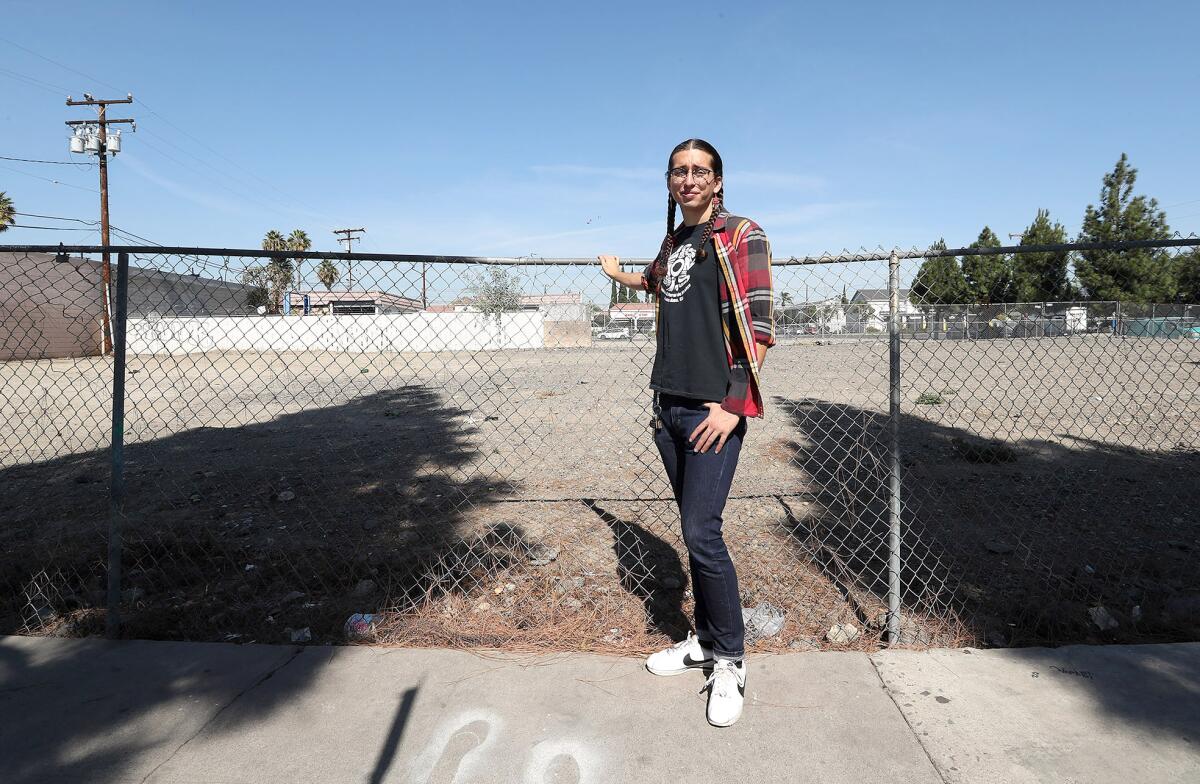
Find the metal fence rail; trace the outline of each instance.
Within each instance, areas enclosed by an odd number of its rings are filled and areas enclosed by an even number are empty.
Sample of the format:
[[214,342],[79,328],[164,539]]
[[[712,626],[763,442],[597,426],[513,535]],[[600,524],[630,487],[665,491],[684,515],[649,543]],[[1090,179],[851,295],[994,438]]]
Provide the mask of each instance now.
[[[654,352],[653,307],[614,290],[592,261],[115,247],[115,289],[104,290],[98,248],[0,247],[0,509],[0,631],[250,641],[332,641],[366,637],[399,643],[642,651],[687,628],[691,595],[677,513],[651,439],[651,399],[646,387]],[[1088,640],[1200,639],[1200,581],[1193,568],[1200,503],[1200,306],[1183,302],[1076,301],[990,304],[921,302],[909,292],[924,257],[984,254],[983,250],[857,252],[775,262],[777,337],[763,373],[768,415],[751,423],[726,515],[726,537],[738,568],[752,649],[1053,643]],[[1196,238],[1106,245],[1115,250],[1159,249],[1164,264],[1195,264]],[[986,249],[992,255],[1091,249],[1075,245]],[[105,313],[111,315],[113,354],[103,354]]]

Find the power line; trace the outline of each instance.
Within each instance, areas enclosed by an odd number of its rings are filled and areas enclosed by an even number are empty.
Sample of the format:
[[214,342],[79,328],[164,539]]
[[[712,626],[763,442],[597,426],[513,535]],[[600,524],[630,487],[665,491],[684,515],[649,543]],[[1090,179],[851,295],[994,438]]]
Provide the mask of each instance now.
[[92,193],[100,193],[97,190],[75,185],[44,177],[42,177],[5,166],[0,166],[0,169],[2,169],[46,182]]
[[69,90],[60,87],[8,69],[0,68],[0,74],[5,75],[23,82],[61,97],[62,94],[69,92]]
[[78,227],[42,226],[12,223],[8,226],[14,228],[66,231],[94,231],[94,228]]
[[100,85],[119,92],[119,88],[113,86],[64,64],[43,55],[6,38],[0,37],[0,40],[65,70],[95,82]]
[[[288,201],[279,203],[283,209],[294,211],[295,207],[288,207],[287,203],[299,206],[315,214],[321,215],[327,212],[297,199],[277,186],[259,176],[245,166],[232,160],[174,123],[140,99],[134,99],[134,103],[140,105],[149,113],[173,128],[181,134],[233,167],[235,171],[242,172],[284,197]],[[72,67],[34,51],[9,39],[0,36],[0,40],[67,71],[90,80],[100,85],[120,92],[118,88]],[[157,138],[190,155],[201,163],[211,167],[211,162],[207,162],[186,150],[161,137]],[[228,172],[221,171],[221,175],[244,186],[251,185]],[[43,82],[44,87],[52,87],[63,92],[71,91]],[[9,72],[23,79],[38,81],[14,72]],[[261,205],[263,200],[250,198]],[[254,186],[249,186],[254,190],[259,190]],[[244,197],[246,194],[236,194]]]
[[[230,165],[252,177],[292,202],[318,214],[325,212],[315,208],[311,205],[295,200],[294,196],[282,190],[272,183],[258,176],[254,172],[235,162],[185,130],[181,128],[150,107],[143,101],[139,99],[135,102],[140,104],[146,111],[155,116],[201,147],[207,150]],[[231,176],[230,179],[236,179]]]
[[178,159],[142,138],[141,143],[151,150],[186,170],[208,179],[217,187],[221,188],[238,198],[249,201],[267,210],[281,214],[289,214],[295,211],[283,205],[274,206],[254,196],[251,192],[235,190],[217,180],[213,175],[213,171],[224,176],[232,182],[239,184],[237,180],[215,169],[208,163],[193,154],[164,138],[147,130],[143,127],[140,133],[149,135],[189,155],[202,165],[208,168],[208,172],[203,171]]
[[53,161],[20,158],[5,156],[0,156],[0,159],[5,160],[30,163],[61,165],[84,166],[95,166],[96,164],[89,162]]
[[91,221],[82,219],[66,217],[28,213],[14,211],[14,214],[26,217],[33,217],[43,219],[78,222],[95,226],[99,225],[99,221]]

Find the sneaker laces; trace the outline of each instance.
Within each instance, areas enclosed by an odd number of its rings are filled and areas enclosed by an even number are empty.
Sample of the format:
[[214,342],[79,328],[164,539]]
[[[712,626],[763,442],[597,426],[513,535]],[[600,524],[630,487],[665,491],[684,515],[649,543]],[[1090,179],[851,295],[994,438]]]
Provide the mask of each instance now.
[[712,695],[721,698],[731,697],[732,691],[737,688],[738,680],[734,662],[728,660],[718,659],[712,673],[698,693],[702,693],[711,686],[712,690]]
[[676,643],[672,646],[672,650],[682,650],[691,646],[694,636],[695,635],[690,631],[685,639]]

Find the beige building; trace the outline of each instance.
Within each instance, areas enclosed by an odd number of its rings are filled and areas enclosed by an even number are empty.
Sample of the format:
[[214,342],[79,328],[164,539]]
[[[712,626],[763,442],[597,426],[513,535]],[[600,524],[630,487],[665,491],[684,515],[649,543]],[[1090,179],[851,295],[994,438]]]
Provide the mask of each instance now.
[[[92,356],[101,354],[104,305],[101,264],[98,260],[72,256],[38,253],[0,253],[0,361]],[[247,304],[252,288],[241,283],[138,266],[136,257],[129,268],[127,311],[129,318],[165,319],[186,317],[251,315],[255,310]],[[112,270],[115,278],[117,260],[113,259]],[[181,258],[181,270],[190,259]]]
[[100,354],[103,307],[103,297],[100,265],[77,257],[59,263],[53,254],[24,254],[2,253],[0,257],[0,361],[90,356]]

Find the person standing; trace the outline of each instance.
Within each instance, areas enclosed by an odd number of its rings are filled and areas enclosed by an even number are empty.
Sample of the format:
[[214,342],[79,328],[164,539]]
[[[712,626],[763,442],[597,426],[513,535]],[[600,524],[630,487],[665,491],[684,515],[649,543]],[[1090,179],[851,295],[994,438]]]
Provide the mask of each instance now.
[[[622,271],[618,256],[598,256],[605,274],[622,285],[652,293],[656,304],[656,353],[650,380],[656,416],[655,440],[680,513],[683,537],[687,548],[695,606],[695,634],[647,658],[646,668],[655,675],[675,675],[694,669],[713,668],[704,688],[708,689],[707,720],[715,726],[731,726],[741,716],[746,680],[744,629],[736,572],[723,536],[723,512],[745,436],[747,418],[764,414],[759,374],[767,349],[775,343],[770,247],[764,232],[755,222],[724,210],[723,161],[714,147],[702,139],[688,139],[672,149],[666,174],[668,193],[667,232],[656,258],[640,273]],[[676,209],[682,213],[683,225],[676,228]]]

